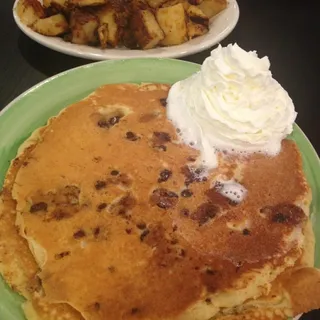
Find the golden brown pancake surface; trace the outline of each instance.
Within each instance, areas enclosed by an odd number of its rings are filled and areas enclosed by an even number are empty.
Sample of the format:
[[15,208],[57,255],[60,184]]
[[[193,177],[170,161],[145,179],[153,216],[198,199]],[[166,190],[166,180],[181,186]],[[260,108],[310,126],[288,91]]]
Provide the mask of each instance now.
[[[41,141],[37,143],[18,172],[12,194],[17,203],[18,221],[22,234],[28,241],[42,271],[39,275],[47,298],[53,302],[68,303],[88,319],[208,319],[219,312],[220,307],[227,308],[238,302],[223,298],[226,292],[232,298],[237,290],[241,291],[238,303],[268,293],[270,282],[286,268],[292,266],[301,255],[303,229],[307,220],[307,210],[309,203],[309,190],[303,175],[300,156],[293,141],[284,140],[280,155],[273,158],[256,155],[242,159],[220,155],[220,167],[205,177],[196,160],[198,152],[191,147],[179,143],[175,128],[166,120],[164,103],[168,90],[166,85],[110,85],[100,88],[88,98],[71,106],[50,122],[41,135]],[[248,190],[248,196],[239,204],[231,203],[220,193],[216,182],[219,177],[234,178]]]

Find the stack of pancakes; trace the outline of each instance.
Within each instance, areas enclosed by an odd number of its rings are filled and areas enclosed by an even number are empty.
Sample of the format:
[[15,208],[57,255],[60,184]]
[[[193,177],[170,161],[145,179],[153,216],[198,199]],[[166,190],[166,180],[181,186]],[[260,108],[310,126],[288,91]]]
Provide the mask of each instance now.
[[[282,319],[320,307],[320,272],[313,268],[314,242],[311,225],[308,218],[311,193],[304,176],[299,151],[293,141],[283,140],[281,154],[272,158],[259,154],[242,157],[219,153],[219,167],[206,173],[199,160],[198,150],[179,142],[176,129],[166,118],[166,102],[169,86],[153,84],[120,84],[103,86],[85,99],[68,107],[32,135],[21,147],[17,158],[13,160],[5,180],[0,200],[0,271],[10,286],[26,298],[23,307],[28,320],[98,320],[139,319],[149,320]],[[242,202],[232,201],[221,192],[223,181],[234,181],[246,190],[246,196]]]

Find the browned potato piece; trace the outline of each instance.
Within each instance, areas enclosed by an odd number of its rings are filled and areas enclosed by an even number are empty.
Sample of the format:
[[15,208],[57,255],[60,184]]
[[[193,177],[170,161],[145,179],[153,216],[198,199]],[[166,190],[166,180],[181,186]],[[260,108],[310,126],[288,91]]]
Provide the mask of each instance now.
[[142,10],[134,12],[130,22],[131,30],[133,30],[134,36],[139,46],[143,49],[149,49],[153,48],[158,45],[159,42],[164,38],[164,34],[159,25],[154,15],[151,10]]
[[203,0],[188,0],[189,4],[192,5],[197,5],[201,4]]
[[77,44],[85,44],[94,45],[98,43],[97,30],[99,25],[98,18],[94,15],[90,13],[80,9],[76,9],[71,12],[70,20],[71,36],[71,42]]
[[122,40],[123,44],[126,48],[133,49],[137,49],[139,46],[135,37],[134,34],[133,30],[129,27],[124,29],[123,31]]
[[16,12],[22,23],[28,26],[32,26],[38,19],[45,18],[45,13],[44,9],[38,0],[20,0],[17,5],[16,10]]
[[167,1],[165,0],[147,0],[148,5],[153,8],[157,8],[159,7]]
[[56,15],[48,17],[49,18],[40,19],[35,22],[32,27],[34,31],[47,36],[57,36],[66,32],[70,29],[67,22],[65,18],[62,14],[56,14]]
[[180,3],[170,7],[161,8],[157,10],[156,17],[159,24],[165,35],[165,38],[159,43],[164,46],[177,45],[183,43],[188,40],[187,27],[187,16],[183,4]]
[[99,26],[98,31],[98,35],[100,43],[101,48],[106,48],[108,43],[108,38],[109,34],[108,30],[108,26],[107,24],[103,24]]
[[183,5],[185,10],[187,10],[188,9],[190,5],[188,1],[186,0],[168,0],[170,1],[167,1],[163,4],[161,6],[162,8],[169,7],[173,6],[180,3]]
[[112,47],[116,47],[118,44],[120,40],[120,29],[117,23],[117,15],[115,9],[113,8],[109,5],[108,5],[103,8],[97,11],[97,15],[99,20],[100,26],[106,25],[104,26],[106,27],[99,28],[99,38],[101,45],[108,45]]
[[67,8],[68,0],[43,0],[43,6],[46,8],[54,7],[55,8],[58,10],[66,9]]
[[198,6],[205,15],[210,18],[214,16],[223,10],[227,7],[227,0],[203,0],[201,4]]
[[187,22],[188,31],[188,35],[189,39],[192,39],[196,37],[204,34],[208,32],[209,28],[209,19],[198,7],[194,6],[190,6],[187,12],[189,19],[188,24]]
[[106,4],[106,0],[69,0],[69,4],[72,6],[83,7],[90,6],[94,6]]

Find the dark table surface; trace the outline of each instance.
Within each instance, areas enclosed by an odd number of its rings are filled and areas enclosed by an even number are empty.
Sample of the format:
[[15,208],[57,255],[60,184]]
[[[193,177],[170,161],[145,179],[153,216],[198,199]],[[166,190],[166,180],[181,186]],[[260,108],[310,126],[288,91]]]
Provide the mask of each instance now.
[[[238,0],[240,8],[240,19],[236,29],[221,43],[226,44],[236,42],[246,50],[257,50],[260,56],[268,55],[271,61],[271,69],[274,76],[289,93],[293,100],[298,114],[297,122],[309,138],[319,154],[320,150],[320,131],[318,122],[320,118],[320,89],[318,77],[320,69],[320,56],[319,43],[320,39],[319,14],[316,6],[318,1],[314,0],[305,1],[285,0]],[[32,41],[22,34],[15,25],[11,11],[13,0],[0,0],[0,110],[13,99],[30,87],[47,78],[70,68],[89,63],[90,61],[67,56],[50,50]],[[200,63],[209,55],[210,50],[184,58],[189,61]],[[320,311],[314,311],[303,316],[302,320],[320,320]]]

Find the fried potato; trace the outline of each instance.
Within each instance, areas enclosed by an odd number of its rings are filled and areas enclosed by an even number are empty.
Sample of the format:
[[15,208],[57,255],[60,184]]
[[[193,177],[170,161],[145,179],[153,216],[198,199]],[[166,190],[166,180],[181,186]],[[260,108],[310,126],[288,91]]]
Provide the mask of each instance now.
[[93,45],[98,45],[102,48],[122,46],[133,49],[139,48],[148,49],[158,46],[169,46],[181,44],[188,40],[206,33],[209,28],[208,19],[223,10],[227,5],[227,0],[41,0],[19,0],[16,11],[22,23],[28,26],[38,33],[48,36],[62,36],[65,40],[76,44]]
[[124,29],[123,31],[122,40],[123,44],[126,48],[133,49],[137,49],[139,46],[136,39],[132,29],[130,28],[130,24],[129,27]]
[[210,18],[216,15],[226,8],[227,6],[227,0],[203,0],[198,6],[205,15]]
[[70,6],[83,7],[90,6],[94,6],[106,4],[106,0],[69,0],[69,2]]
[[134,12],[131,19],[130,26],[133,31],[134,36],[139,46],[143,49],[149,49],[153,48],[158,45],[159,42],[164,38],[164,34],[151,10],[147,9],[148,10],[142,10]]
[[57,11],[61,11],[67,9],[68,1],[69,0],[43,0],[43,6],[46,8],[53,8],[57,10]]
[[19,17],[22,23],[30,27],[31,26],[39,19],[45,18],[46,14],[44,9],[41,4],[38,0],[20,0],[17,5],[16,10],[17,14]]
[[192,5],[188,8],[187,13],[189,20],[187,24],[188,31],[188,35],[189,39],[192,39],[196,37],[204,34],[208,32],[209,30],[209,18],[197,7]]
[[183,4],[180,3],[170,7],[159,8],[156,13],[156,17],[159,24],[165,35],[165,37],[160,43],[161,45],[166,46],[177,45],[183,43],[188,40],[187,25],[187,16]]
[[104,46],[108,45],[112,47],[116,47],[118,44],[120,40],[120,28],[117,23],[117,14],[115,10],[111,5],[107,5],[96,12],[97,18],[98,16],[100,26],[99,29],[99,37],[100,43],[103,47]]
[[167,0],[147,0],[148,5],[152,8],[158,8],[163,5],[166,1]]
[[97,17],[90,13],[80,9],[76,9],[71,12],[70,20],[71,38],[71,42],[77,44],[83,44],[94,45],[98,43],[98,34],[97,30],[99,26],[99,22]]
[[204,1],[202,0],[189,0],[187,1],[191,4],[189,5],[198,5],[202,3]]
[[167,1],[163,4],[161,6],[162,8],[169,7],[173,6],[180,3],[182,4],[185,10],[186,11],[189,7],[190,5],[188,1],[186,0],[170,0],[168,1]]
[[32,28],[37,32],[43,35],[50,36],[57,36],[67,32],[69,30],[69,26],[68,23],[65,18],[64,15],[60,14],[56,14],[47,18],[37,20],[33,25]]
[[103,49],[107,47],[109,34],[108,27],[108,25],[107,24],[103,24],[98,27],[98,35],[100,43],[101,48],[103,48]]

